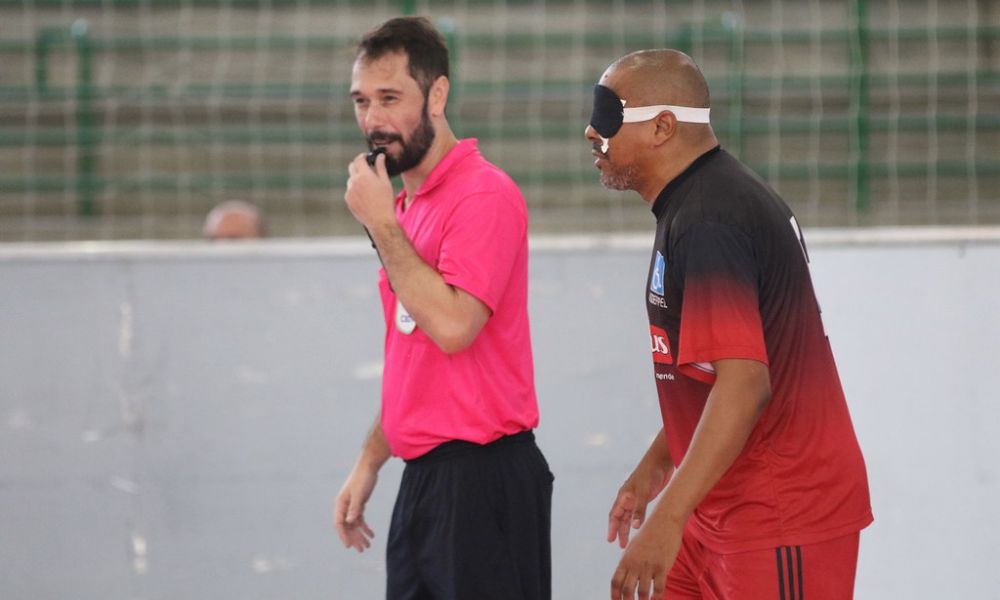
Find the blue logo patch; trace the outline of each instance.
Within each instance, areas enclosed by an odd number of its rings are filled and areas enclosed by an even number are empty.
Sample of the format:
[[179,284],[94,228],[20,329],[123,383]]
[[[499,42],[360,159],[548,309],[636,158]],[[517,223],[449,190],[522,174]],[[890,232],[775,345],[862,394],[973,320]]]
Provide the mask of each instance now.
[[655,294],[662,296],[664,295],[664,282],[665,260],[662,254],[657,250],[654,269],[651,279],[650,286],[651,291]]

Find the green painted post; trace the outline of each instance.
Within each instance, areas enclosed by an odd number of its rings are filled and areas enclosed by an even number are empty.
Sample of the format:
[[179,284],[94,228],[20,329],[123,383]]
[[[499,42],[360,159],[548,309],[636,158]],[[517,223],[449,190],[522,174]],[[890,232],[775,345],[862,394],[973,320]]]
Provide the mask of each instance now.
[[689,24],[684,24],[680,29],[677,35],[676,42],[676,49],[690,56],[693,52],[693,26]]
[[45,95],[48,91],[48,60],[52,37],[52,30],[49,28],[41,28],[36,35],[34,51],[35,59],[35,83],[38,94]]
[[437,26],[444,36],[449,55],[449,81],[450,87],[448,105],[454,107],[449,116],[449,122],[457,134],[461,135],[458,107],[459,97],[459,52],[457,40],[456,26],[453,20],[447,18],[439,20]]
[[869,154],[870,130],[868,48],[867,9],[866,0],[852,0],[851,5],[854,21],[850,39],[850,147],[849,173],[854,206],[857,211],[865,211],[870,207],[869,182],[870,171]]
[[731,12],[723,15],[723,27],[728,32],[730,39],[730,68],[728,76],[729,98],[729,114],[727,123],[728,141],[728,146],[737,157],[742,157],[744,153],[743,118],[743,93],[745,66],[744,22],[741,14]]
[[76,185],[78,213],[83,216],[93,216],[95,212],[97,130],[93,108],[93,48],[86,20],[80,19],[73,23],[71,30],[77,53],[78,79],[76,89],[76,128],[77,162]]

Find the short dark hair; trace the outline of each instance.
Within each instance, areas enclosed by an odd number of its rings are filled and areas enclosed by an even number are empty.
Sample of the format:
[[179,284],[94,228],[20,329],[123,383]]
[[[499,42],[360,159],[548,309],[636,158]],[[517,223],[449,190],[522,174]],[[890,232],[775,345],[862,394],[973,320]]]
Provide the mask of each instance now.
[[358,46],[356,60],[373,61],[391,53],[404,52],[408,58],[408,68],[410,76],[417,82],[426,97],[433,83],[441,76],[449,77],[449,64],[448,51],[443,37],[425,16],[392,18],[375,29],[365,34]]

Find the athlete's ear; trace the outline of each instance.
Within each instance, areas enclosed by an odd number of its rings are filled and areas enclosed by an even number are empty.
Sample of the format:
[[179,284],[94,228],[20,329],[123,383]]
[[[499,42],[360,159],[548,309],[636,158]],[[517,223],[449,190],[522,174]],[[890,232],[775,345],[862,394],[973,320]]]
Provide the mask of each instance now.
[[659,146],[669,141],[677,132],[677,120],[675,115],[669,111],[662,111],[654,120],[655,125],[654,138],[654,146]]
[[448,95],[450,88],[450,80],[445,76],[441,74],[433,83],[428,93],[428,112],[430,116],[437,117],[443,115],[447,104]]

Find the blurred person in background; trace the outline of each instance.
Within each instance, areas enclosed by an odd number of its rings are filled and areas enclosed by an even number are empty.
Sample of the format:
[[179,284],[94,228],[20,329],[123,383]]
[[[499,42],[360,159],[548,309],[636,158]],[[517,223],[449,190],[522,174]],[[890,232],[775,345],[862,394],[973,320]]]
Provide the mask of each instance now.
[[259,210],[255,205],[241,200],[228,200],[217,205],[207,214],[203,228],[203,234],[206,239],[213,240],[240,239],[256,239],[264,237],[264,231],[263,220]]
[[663,423],[647,452],[618,491],[608,517],[608,542],[617,540],[624,551],[611,580],[611,598],[839,600],[853,597],[860,531],[872,522],[867,475],[810,278],[807,249],[794,215],[775,191],[720,146],[709,123],[709,91],[702,73],[688,56],[673,50],[649,50],[626,55],[609,66],[594,89],[594,110],[585,134],[606,188],[637,191],[656,217],[656,232],[645,293],[655,380]]
[[[363,552],[374,535],[363,514],[381,467],[393,454],[406,462],[391,521],[387,544],[387,599],[550,599],[550,517],[553,476],[532,435],[538,416],[527,308],[527,209],[516,183],[479,153],[476,139],[456,139],[445,116],[449,87],[448,53],[442,35],[423,17],[394,18],[363,36],[352,71],[351,95],[357,122],[371,149],[382,148],[371,167],[364,152],[350,163],[345,201],[352,214],[369,232],[383,264],[379,284],[386,325],[381,410],[335,503],[335,526],[344,545]],[[403,189],[395,195],[390,177],[401,174]]]

